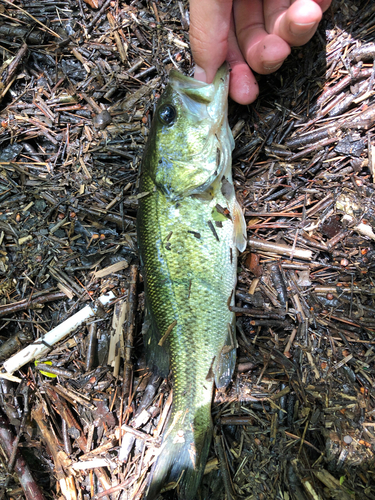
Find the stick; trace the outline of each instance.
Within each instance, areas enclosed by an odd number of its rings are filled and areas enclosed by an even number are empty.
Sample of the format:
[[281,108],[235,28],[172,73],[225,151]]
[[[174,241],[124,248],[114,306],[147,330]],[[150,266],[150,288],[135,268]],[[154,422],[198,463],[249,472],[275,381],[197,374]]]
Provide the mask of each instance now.
[[294,248],[290,246],[282,244],[278,244],[261,240],[254,238],[249,238],[248,241],[250,247],[258,250],[266,252],[270,252],[287,256],[294,256],[294,257],[306,260],[311,260],[314,252],[300,248]]
[[[15,467],[14,467],[21,485],[24,491],[26,500],[45,500],[45,498],[39,487],[33,478],[29,468],[18,450],[16,454]],[[0,442],[1,446],[8,458],[11,456],[13,449],[13,444],[15,439],[12,433],[9,429],[9,423],[5,417],[0,416]]]
[[135,318],[137,307],[137,294],[138,272],[138,268],[136,265],[132,265],[130,271],[130,284],[128,298],[128,314],[125,333],[125,356],[124,373],[123,396],[128,395],[130,396],[131,388],[131,376],[133,367],[131,357],[133,352],[134,332]]
[[[6,371],[11,374],[29,362],[39,358],[46,354],[54,344],[58,342],[67,336],[86,321],[90,318],[96,315],[98,309],[98,305],[87,305],[77,313],[47,333],[42,337],[19,352],[7,360],[3,365]],[[111,300],[116,298],[112,291],[98,298],[100,305],[105,306],[109,304]]]
[[[85,453],[87,450],[87,440],[83,433],[82,429],[80,425],[75,418],[72,412],[65,401],[58,395],[52,387],[45,385],[44,387],[49,397],[55,406],[56,410],[59,414],[66,422],[69,428],[73,428],[79,431],[79,435],[76,439],[76,442],[81,450]],[[96,475],[103,489],[106,490],[110,488],[111,484],[104,469],[101,467],[96,467],[94,470],[95,475]]]
[[64,298],[66,298],[66,294],[60,291],[45,294],[29,299],[25,299],[21,301],[13,303],[1,305],[0,308],[0,317],[27,309],[34,309],[42,304]]

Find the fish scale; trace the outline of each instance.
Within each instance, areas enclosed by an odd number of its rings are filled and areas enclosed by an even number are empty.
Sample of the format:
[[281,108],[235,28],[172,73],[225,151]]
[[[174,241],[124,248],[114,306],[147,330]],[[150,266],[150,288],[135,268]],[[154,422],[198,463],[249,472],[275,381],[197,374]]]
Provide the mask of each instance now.
[[[173,379],[173,400],[171,414],[155,464],[152,469],[147,499],[152,500],[167,482],[178,482],[178,497],[182,500],[194,500],[206,461],[212,435],[211,406],[214,383],[224,387],[230,380],[235,358],[235,344],[233,338],[234,315],[230,310],[236,282],[237,247],[243,248],[245,227],[243,217],[236,200],[232,183],[230,158],[233,142],[227,120],[228,71],[222,68],[211,85],[204,84],[174,72],[156,110],[142,165],[140,189],[144,195],[140,200],[138,216],[138,237],[146,294],[146,306],[152,325],[145,338],[149,366],[165,377],[171,367]],[[223,212],[228,213],[228,218],[218,213],[217,206]]]

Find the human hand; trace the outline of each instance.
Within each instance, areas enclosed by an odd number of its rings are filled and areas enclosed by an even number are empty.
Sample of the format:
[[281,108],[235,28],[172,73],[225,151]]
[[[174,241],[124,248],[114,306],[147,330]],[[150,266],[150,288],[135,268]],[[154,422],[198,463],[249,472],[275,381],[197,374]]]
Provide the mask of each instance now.
[[261,74],[268,74],[277,70],[290,53],[290,47],[304,45],[313,36],[325,10],[329,7],[331,0],[190,0],[190,39],[193,56],[196,64],[195,78],[204,82],[211,83],[218,69],[226,59],[230,65],[231,69],[229,94],[239,104],[249,104],[255,100],[259,92],[258,85],[251,69]]

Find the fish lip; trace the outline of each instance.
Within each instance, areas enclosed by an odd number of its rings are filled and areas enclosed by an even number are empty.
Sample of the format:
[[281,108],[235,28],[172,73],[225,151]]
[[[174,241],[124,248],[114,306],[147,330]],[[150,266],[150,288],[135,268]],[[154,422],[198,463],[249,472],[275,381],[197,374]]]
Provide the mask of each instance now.
[[229,85],[229,65],[225,62],[218,70],[212,83],[208,84],[187,76],[175,70],[171,70],[169,82],[172,88],[178,93],[186,96],[194,101],[206,104],[208,112],[211,118],[217,118],[218,113],[222,114],[226,112],[227,101]]
[[216,73],[213,82],[209,84],[183,74],[175,69],[172,69],[169,74],[172,85],[174,81],[178,81],[181,85],[181,87],[190,87],[199,88],[208,87],[212,85],[217,86],[221,83],[225,83],[223,81],[224,78],[226,80],[229,76],[230,69],[229,64],[225,62],[221,66]]

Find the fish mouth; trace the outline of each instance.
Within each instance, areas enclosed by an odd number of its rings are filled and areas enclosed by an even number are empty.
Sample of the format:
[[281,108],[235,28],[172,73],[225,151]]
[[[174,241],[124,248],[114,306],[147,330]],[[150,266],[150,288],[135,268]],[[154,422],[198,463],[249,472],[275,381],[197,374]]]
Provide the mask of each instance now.
[[171,70],[170,75],[170,84],[173,89],[183,97],[190,98],[194,103],[206,105],[207,113],[212,119],[216,119],[226,112],[229,84],[229,66],[225,62],[218,70],[212,83],[208,84],[182,74],[175,70]]

